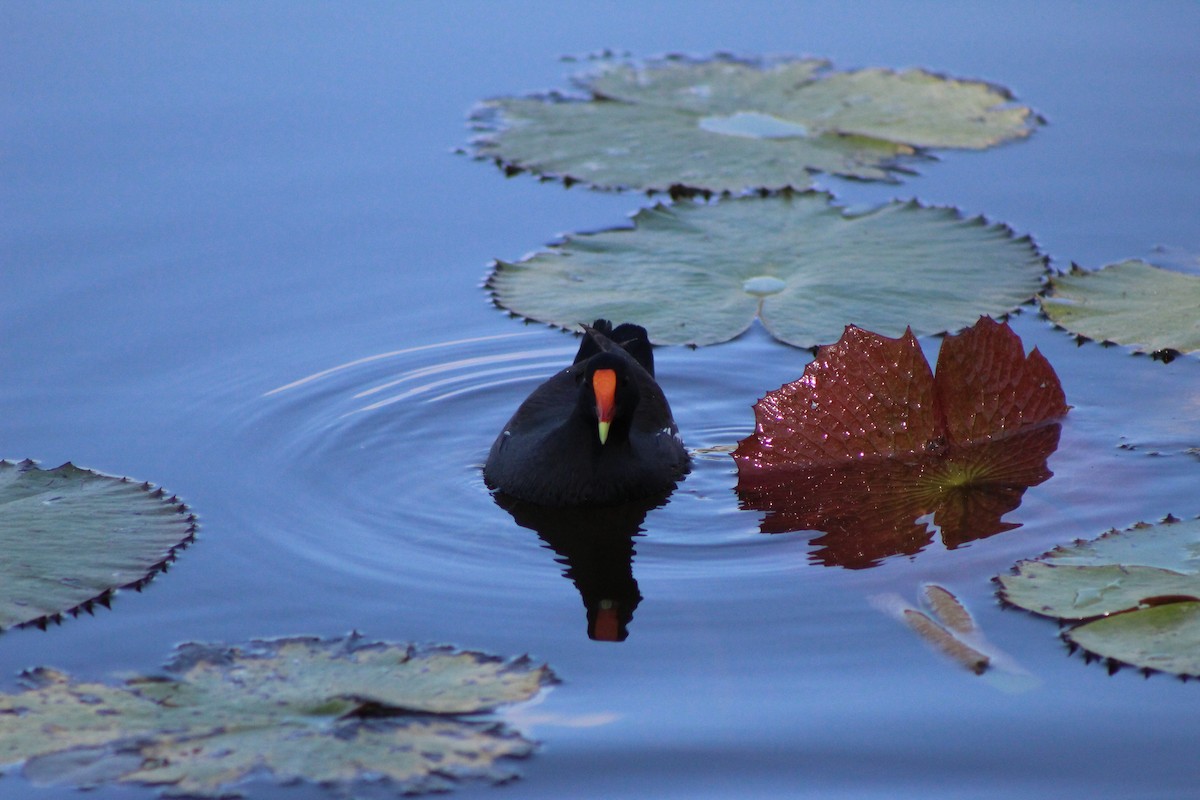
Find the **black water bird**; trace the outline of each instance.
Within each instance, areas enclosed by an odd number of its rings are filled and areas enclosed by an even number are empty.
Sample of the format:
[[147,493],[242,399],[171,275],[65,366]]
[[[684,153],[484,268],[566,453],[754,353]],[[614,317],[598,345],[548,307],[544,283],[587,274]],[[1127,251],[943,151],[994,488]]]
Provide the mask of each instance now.
[[538,387],[520,406],[492,445],[484,470],[484,479],[490,487],[520,500],[551,507],[611,505],[641,498],[667,495],[689,468],[689,459],[663,391],[655,381],[652,349],[645,328],[627,323],[614,327],[606,320],[598,320],[591,326],[582,326],[585,334],[573,363]]

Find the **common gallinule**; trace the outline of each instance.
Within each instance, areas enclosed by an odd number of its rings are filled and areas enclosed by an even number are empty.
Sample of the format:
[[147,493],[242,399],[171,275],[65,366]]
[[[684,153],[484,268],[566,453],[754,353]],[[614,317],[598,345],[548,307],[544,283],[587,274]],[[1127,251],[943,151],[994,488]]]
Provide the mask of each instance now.
[[665,396],[655,380],[652,349],[645,328],[627,323],[614,328],[608,320],[596,320],[592,326],[583,326],[584,336],[573,364],[544,382],[522,403],[492,445],[483,473],[488,486],[517,499],[545,506],[610,505],[640,498],[667,494],[688,470],[689,460]]

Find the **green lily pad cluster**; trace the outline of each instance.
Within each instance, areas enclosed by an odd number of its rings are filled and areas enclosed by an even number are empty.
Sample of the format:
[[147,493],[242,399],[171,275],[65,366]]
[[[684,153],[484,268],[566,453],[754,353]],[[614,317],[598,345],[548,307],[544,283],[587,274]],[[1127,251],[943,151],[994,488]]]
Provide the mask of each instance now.
[[[500,783],[514,775],[500,760],[531,755],[535,744],[492,721],[462,718],[528,699],[554,678],[547,668],[522,659],[507,662],[478,653],[364,641],[355,635],[342,640],[282,639],[241,646],[187,645],[179,650],[163,678],[134,678],[119,686],[79,682],[45,667],[28,673],[24,692],[0,695],[0,771],[18,765],[32,782],[91,787],[113,782],[163,786],[168,794],[201,797],[236,797],[235,784],[248,776],[266,773],[283,783],[303,780],[349,790],[361,782],[388,782],[404,793],[445,790],[458,778],[478,777]],[[0,463],[0,628],[45,623],[108,601],[120,588],[141,588],[194,539],[198,523],[185,504],[150,485],[66,465],[45,470],[28,461]]]
[[1200,519],[1182,520],[1170,517],[1155,525],[1140,523],[1122,531],[1114,530],[1093,541],[1059,547],[1035,559],[1017,563],[1012,574],[999,576],[1000,594],[1005,601],[1034,613],[1074,624],[1062,634],[1068,642],[1110,662],[1187,676],[1200,676]]
[[[574,79],[578,93],[496,98],[482,103],[471,116],[478,133],[472,144],[476,158],[493,160],[509,174],[524,172],[605,189],[668,192],[675,198],[756,194],[706,205],[686,203],[640,210],[628,227],[576,236],[519,262],[497,261],[487,284],[497,305],[526,318],[573,329],[579,321],[604,316],[639,321],[657,344],[707,344],[728,341],[757,318],[779,340],[806,348],[834,340],[847,323],[895,336],[909,325],[918,333],[938,333],[963,328],[982,315],[1001,316],[1050,288],[1041,308],[1056,323],[1079,336],[1124,344],[1166,360],[1200,350],[1200,279],[1131,261],[1093,272],[1049,276],[1031,242],[998,225],[938,225],[938,216],[954,212],[892,202],[867,214],[844,213],[826,194],[799,194],[818,172],[866,180],[897,181],[913,158],[937,148],[981,149],[1030,135],[1041,119],[1000,86],[917,70],[864,69],[838,72],[825,59],[743,59],[725,56],[702,59],[675,56],[638,63],[602,58],[600,67]],[[987,289],[968,301],[980,283]]]
[[[523,317],[573,330],[580,320],[600,317],[637,320],[656,344],[706,345],[732,340],[758,319],[778,340],[807,349],[835,340],[848,323],[894,337],[910,327],[919,335],[958,330],[982,316],[1002,317],[1043,291],[1046,262],[1028,237],[1018,237],[1006,226],[913,202],[893,202],[865,212],[840,209],[830,194],[805,190],[819,172],[869,180],[898,180],[904,161],[931,148],[984,148],[1029,135],[1040,119],[1002,87],[914,70],[863,69],[841,73],[821,59],[748,60],[722,56],[704,60],[674,57],[637,64],[610,62],[576,81],[584,96],[507,97],[488,101],[474,112],[476,157],[495,160],[510,173],[526,171],[601,188],[670,192],[675,204],[641,209],[633,218],[633,226],[577,236],[518,262],[497,261],[487,284],[497,305]],[[696,195],[723,198],[714,202],[679,201]]]
[[505,661],[479,653],[372,642],[353,636],[341,639],[294,638],[254,642],[240,646],[189,644],[178,649],[164,676],[134,677],[118,685],[78,681],[58,671],[41,669],[25,674],[25,690],[0,696],[0,767],[24,762],[23,773],[35,783],[67,784],[87,788],[110,782],[161,786],[167,794],[194,797],[238,797],[238,784],[248,778],[265,776],[282,783],[305,781],[351,792],[361,784],[385,784],[400,793],[446,790],[454,780],[470,777],[499,783],[513,777],[504,761],[531,755],[535,744],[502,725],[470,718],[506,704],[527,700],[555,679],[548,669],[524,659]]

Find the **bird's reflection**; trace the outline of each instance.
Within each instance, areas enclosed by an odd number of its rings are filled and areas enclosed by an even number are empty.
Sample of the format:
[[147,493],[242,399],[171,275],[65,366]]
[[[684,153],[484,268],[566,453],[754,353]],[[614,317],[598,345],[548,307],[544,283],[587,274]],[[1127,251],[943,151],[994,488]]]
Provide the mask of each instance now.
[[632,568],[636,539],[642,532],[641,526],[647,513],[665,502],[665,496],[608,507],[582,508],[546,508],[496,493],[494,497],[497,504],[511,515],[518,525],[533,530],[556,555],[556,561],[563,566],[563,574],[577,587],[586,610],[588,636],[591,640],[617,642],[624,641],[635,610],[642,599]]

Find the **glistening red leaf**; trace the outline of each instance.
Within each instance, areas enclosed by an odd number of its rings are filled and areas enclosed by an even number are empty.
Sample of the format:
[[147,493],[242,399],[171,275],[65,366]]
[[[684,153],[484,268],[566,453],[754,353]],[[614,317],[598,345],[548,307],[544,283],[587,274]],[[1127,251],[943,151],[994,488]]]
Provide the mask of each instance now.
[[983,316],[974,326],[945,339],[938,356],[935,384],[936,403],[944,417],[946,437],[949,442],[962,445],[997,438],[1062,417],[1068,409],[1062,389],[1054,370],[1036,348],[1026,358],[1021,340],[1007,325]]
[[767,511],[760,529],[768,533],[807,530],[821,531],[816,560],[853,568],[872,566],[891,554],[914,554],[929,544],[937,530],[948,549],[1016,527],[1001,518],[1018,506],[1026,489],[1051,477],[1045,463],[1058,444],[1058,419],[1069,409],[1054,371],[1036,349],[1026,357],[1021,341],[1008,326],[984,317],[973,327],[943,341],[935,377],[910,332],[895,340],[849,326],[839,343],[822,349],[800,379],[769,394],[756,404],[756,432],[740,442],[734,455],[739,474],[738,491],[744,508]]
[[823,347],[800,379],[764,396],[755,406],[756,433],[741,442],[734,454],[740,474],[792,470],[808,464],[839,464],[868,457],[889,456],[920,451],[936,432],[933,375],[910,329],[900,339],[890,339],[850,325],[836,344]]

